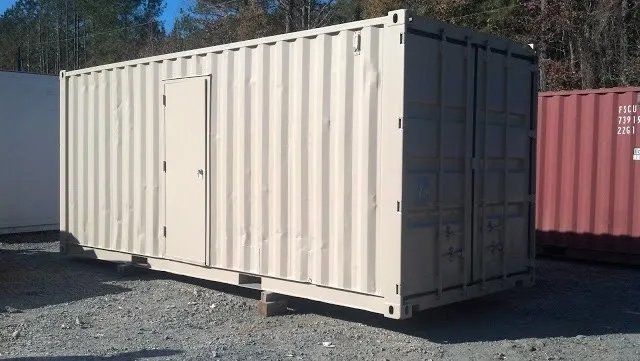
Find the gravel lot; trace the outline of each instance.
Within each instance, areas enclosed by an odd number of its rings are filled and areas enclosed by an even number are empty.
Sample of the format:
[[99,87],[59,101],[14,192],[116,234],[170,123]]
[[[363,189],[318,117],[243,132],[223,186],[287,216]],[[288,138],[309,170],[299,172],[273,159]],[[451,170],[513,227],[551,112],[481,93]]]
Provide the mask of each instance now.
[[119,360],[214,359],[233,360],[256,359],[281,360],[291,359],[460,360],[636,360],[640,359],[640,269],[543,259],[539,261],[537,285],[427,311],[408,321],[393,321],[370,313],[295,299],[292,304],[295,310],[286,315],[264,319],[256,314],[255,303],[259,295],[254,291],[157,272],[143,271],[122,278],[118,275],[113,264],[91,261],[66,260],[57,255],[56,233],[33,233],[0,237],[0,358],[14,358],[20,360]]

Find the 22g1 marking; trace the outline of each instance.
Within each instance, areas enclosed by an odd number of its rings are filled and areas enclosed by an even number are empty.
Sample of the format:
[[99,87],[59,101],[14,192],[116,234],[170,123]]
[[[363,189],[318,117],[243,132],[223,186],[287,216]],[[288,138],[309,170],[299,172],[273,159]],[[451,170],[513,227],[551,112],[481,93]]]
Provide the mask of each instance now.
[[635,126],[618,126],[617,129],[617,135],[635,135]]

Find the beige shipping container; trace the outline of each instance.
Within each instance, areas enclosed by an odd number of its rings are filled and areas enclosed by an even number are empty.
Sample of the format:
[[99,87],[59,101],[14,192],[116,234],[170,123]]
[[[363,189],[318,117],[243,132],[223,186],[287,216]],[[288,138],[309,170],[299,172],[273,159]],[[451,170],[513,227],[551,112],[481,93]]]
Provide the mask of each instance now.
[[438,22],[422,19],[400,9],[380,18],[61,73],[61,203],[62,251],[72,255],[142,263],[153,269],[250,287],[372,311],[393,318],[408,318],[416,311],[534,282],[533,161],[536,98],[536,58],[529,47]]

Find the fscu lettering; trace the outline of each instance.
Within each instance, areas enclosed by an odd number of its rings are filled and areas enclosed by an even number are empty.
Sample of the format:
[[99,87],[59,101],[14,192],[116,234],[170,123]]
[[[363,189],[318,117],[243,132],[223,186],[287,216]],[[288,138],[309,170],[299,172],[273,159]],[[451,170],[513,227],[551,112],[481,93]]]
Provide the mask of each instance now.
[[639,105],[635,104],[631,105],[623,105],[619,106],[619,114],[635,114],[638,110]]

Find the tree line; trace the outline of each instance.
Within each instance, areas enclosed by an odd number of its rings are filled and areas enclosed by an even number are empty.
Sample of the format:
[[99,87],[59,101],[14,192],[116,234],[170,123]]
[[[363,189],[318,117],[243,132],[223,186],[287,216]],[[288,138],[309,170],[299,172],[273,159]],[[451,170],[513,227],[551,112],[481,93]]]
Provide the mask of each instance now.
[[406,8],[417,14],[535,45],[539,55],[542,90],[550,90],[637,85],[640,81],[640,0],[181,0],[184,7],[176,17],[173,28],[169,32],[160,20],[166,0],[19,0],[0,16],[0,69],[56,74],[63,69],[69,70],[130,59],[220,44],[386,15],[391,9]]

